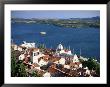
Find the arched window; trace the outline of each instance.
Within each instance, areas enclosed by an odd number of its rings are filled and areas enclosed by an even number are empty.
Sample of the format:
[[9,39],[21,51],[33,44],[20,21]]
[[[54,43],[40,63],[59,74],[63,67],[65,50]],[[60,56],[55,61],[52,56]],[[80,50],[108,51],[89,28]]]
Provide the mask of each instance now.
[[34,56],[36,56],[36,53],[34,53]]

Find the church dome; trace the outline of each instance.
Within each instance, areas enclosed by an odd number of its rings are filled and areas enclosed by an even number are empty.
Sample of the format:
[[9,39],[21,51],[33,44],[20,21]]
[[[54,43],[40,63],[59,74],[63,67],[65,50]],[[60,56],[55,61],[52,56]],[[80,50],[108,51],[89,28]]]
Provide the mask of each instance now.
[[57,48],[58,49],[63,50],[63,45],[61,44],[59,44]]
[[78,56],[75,54],[73,60],[73,62],[79,62]]

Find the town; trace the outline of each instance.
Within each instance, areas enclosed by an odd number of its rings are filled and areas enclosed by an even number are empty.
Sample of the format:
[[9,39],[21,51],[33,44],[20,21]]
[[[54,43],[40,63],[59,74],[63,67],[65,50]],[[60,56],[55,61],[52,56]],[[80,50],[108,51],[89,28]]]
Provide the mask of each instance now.
[[48,48],[44,48],[46,47],[42,45],[38,47],[36,47],[36,43],[29,43],[25,41],[22,41],[24,42],[20,45],[17,45],[13,43],[11,45],[11,76],[14,77],[99,77],[100,75],[100,64],[96,59],[86,58],[82,57],[81,55],[73,54],[70,49],[71,48],[64,48],[64,46],[60,42],[59,45],[55,48],[57,49]]

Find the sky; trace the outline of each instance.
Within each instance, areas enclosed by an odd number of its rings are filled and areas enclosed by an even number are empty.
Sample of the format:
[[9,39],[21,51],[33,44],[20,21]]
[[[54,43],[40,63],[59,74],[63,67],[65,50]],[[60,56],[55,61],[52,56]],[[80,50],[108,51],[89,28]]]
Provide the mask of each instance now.
[[51,19],[56,18],[64,18],[62,19],[71,18],[88,18],[93,17],[100,16],[100,11],[96,10],[25,10],[23,11],[11,11],[11,17],[18,18],[36,18],[43,19],[47,18]]

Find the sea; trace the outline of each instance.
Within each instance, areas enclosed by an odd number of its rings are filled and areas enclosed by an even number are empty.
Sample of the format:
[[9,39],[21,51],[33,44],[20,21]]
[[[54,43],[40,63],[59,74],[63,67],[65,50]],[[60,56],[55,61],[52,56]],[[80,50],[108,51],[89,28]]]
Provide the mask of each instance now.
[[[38,44],[42,44],[46,45],[47,48],[51,48],[56,49],[58,45],[59,44],[61,43],[65,48],[69,48],[69,46],[72,52],[73,53],[78,55],[82,54],[80,55],[87,58],[96,58],[99,62],[100,58],[100,29],[98,28],[70,28],[57,26],[50,24],[43,24],[27,23],[12,23],[11,26],[11,38],[15,44],[20,45],[24,42],[22,41],[30,42],[34,42],[36,43],[36,47],[40,45]],[[40,32],[46,32],[46,34],[45,35],[41,35]]]

